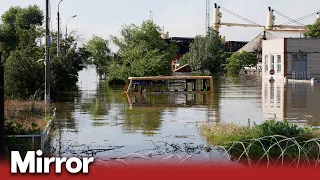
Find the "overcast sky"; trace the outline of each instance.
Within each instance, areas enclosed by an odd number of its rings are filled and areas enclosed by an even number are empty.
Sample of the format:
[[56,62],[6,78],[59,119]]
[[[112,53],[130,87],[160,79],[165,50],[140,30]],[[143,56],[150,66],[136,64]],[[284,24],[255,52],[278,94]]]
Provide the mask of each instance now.
[[[69,21],[68,29],[73,30],[77,30],[87,41],[94,34],[108,39],[110,35],[118,35],[122,25],[132,23],[139,24],[144,20],[149,19],[150,15],[149,11],[152,10],[154,22],[160,26],[164,26],[166,31],[170,31],[170,36],[193,37],[199,34],[203,34],[205,30],[205,0],[65,0],[60,4],[60,9],[63,31],[65,28],[66,20],[70,17],[76,14],[78,17]],[[217,3],[221,6],[262,25],[266,25],[267,15],[267,8],[270,6],[280,12],[294,19],[301,17],[316,11],[320,10],[320,0],[223,0],[212,0],[210,4]],[[222,27],[220,33],[225,36],[227,40],[244,41],[248,41],[252,39],[262,31],[262,28]],[[45,0],[1,0],[0,5],[0,15],[12,6],[18,6],[25,7],[32,4],[38,4],[44,11],[45,7]],[[57,22],[57,8],[59,0],[51,0],[51,8],[52,28],[56,30]],[[234,17],[222,11],[222,22],[246,23],[241,20]],[[286,19],[276,16],[276,24],[287,22]],[[301,22],[307,24],[313,23],[316,17],[315,16]]]

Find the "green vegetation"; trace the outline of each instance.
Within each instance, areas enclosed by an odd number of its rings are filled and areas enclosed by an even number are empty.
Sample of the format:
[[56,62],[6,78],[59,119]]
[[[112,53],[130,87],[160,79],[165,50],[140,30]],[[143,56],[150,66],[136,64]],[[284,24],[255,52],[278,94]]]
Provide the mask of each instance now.
[[194,42],[190,47],[190,51],[180,60],[181,64],[189,64],[191,67],[193,71],[197,71],[201,72],[208,71],[212,73],[213,74],[217,73],[222,72],[223,59],[222,58],[223,53],[221,50],[221,42],[220,38],[219,33],[211,28],[207,33],[205,36],[196,36]]
[[209,126],[203,125],[202,128],[204,134],[211,143],[215,145],[224,145],[231,142],[240,141],[246,141],[259,138],[268,136],[279,135],[291,138],[294,137],[316,137],[316,136],[311,129],[298,127],[296,124],[291,124],[286,122],[270,120],[259,125],[255,125],[251,126],[250,123],[246,126],[240,126],[233,124],[220,124]]
[[108,67],[108,71],[109,83],[113,84],[114,83],[125,82],[129,76],[149,76],[168,75],[170,72],[170,62],[176,54],[178,50],[176,43],[169,44],[161,38],[161,29],[151,21],[144,21],[141,26],[133,25],[125,25],[121,31],[121,37],[112,37],[112,41],[119,49],[117,54],[118,58]]
[[[252,127],[249,122],[248,126],[239,126],[232,124],[219,124],[211,126],[205,125],[201,126],[202,133],[211,144],[224,147],[232,157],[238,160],[249,160],[254,162],[266,160],[270,161],[271,159],[275,160],[284,159],[282,160],[295,159],[314,160],[319,157],[320,150],[317,144],[319,143],[317,139],[320,135],[318,132],[308,128],[302,128],[295,124],[291,124],[286,122],[281,122],[273,120],[269,120],[259,125],[254,124]],[[299,157],[296,159],[292,158],[294,157]]]
[[41,133],[44,129],[48,123],[42,118],[45,117],[45,107],[44,102],[29,101],[25,101],[7,100],[9,101],[5,101],[5,115],[6,119],[5,124],[5,134],[8,135],[21,135],[34,134]]
[[243,52],[237,52],[231,55],[231,57],[226,59],[226,71],[231,74],[239,74],[241,70],[245,67],[253,67],[257,65],[258,61],[256,55],[249,53],[245,51],[241,51]]
[[[32,149],[32,143],[31,138],[24,138],[6,137],[12,135],[22,135],[41,134],[44,130],[48,123],[49,117],[47,117],[44,121],[43,117],[45,116],[44,102],[28,101],[21,101],[9,100],[5,102],[5,128],[6,152],[9,152],[9,150],[18,150],[21,152],[25,152],[28,150]],[[34,143],[40,145],[40,138],[36,138]]]
[[307,26],[308,30],[308,31],[304,33],[305,38],[306,37],[315,38],[320,38],[320,20],[317,20],[314,24],[310,25]]
[[[43,99],[44,95],[44,63],[37,61],[44,58],[44,46],[41,42],[41,40],[44,36],[44,30],[42,27],[44,17],[43,13],[38,6],[35,5],[24,8],[18,7],[12,7],[0,17],[3,24],[0,25],[0,51],[3,53],[6,60],[5,67],[5,93],[6,99]],[[61,58],[56,58],[56,33],[52,32],[50,52],[52,76],[51,95],[54,99],[58,98],[60,93],[74,88],[78,79],[78,72],[84,67],[83,64],[88,58],[90,54],[86,49],[77,47],[77,43],[78,39],[71,35],[67,39],[63,39],[61,43]]]
[[96,65],[98,72],[99,75],[107,74],[108,72],[108,68],[113,60],[113,57],[111,51],[109,47],[109,41],[97,36],[93,36],[91,40],[89,41],[88,42],[86,46],[87,50],[91,53],[91,59],[90,57],[91,62],[89,63],[94,63],[92,64]]

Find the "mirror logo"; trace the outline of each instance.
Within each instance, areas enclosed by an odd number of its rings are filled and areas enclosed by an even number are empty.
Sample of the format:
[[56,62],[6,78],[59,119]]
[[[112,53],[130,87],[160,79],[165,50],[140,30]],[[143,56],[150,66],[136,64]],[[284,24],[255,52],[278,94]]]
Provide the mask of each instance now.
[[23,161],[19,152],[20,151],[12,151],[11,154],[11,173],[15,174],[20,173],[27,173],[46,174],[50,173],[50,166],[51,164],[55,164],[55,173],[60,174],[62,171],[62,165],[65,164],[66,170],[70,173],[74,174],[82,172],[84,174],[88,174],[89,172],[89,164],[94,162],[94,158],[82,158],[82,159],[74,157],[70,158],[64,158],[52,157],[50,158],[46,157],[42,157],[43,153],[41,150],[37,150],[39,151],[28,151]]

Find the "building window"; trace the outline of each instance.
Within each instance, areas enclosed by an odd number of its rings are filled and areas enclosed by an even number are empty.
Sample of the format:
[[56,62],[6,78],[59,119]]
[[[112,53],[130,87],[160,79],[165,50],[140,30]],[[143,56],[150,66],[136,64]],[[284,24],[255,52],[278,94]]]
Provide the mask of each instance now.
[[281,55],[278,55],[277,58],[277,72],[280,73],[281,73],[282,69],[281,71]]
[[264,63],[265,67],[265,72],[268,72],[268,55],[265,55],[265,65]]
[[271,55],[271,66],[270,70],[274,70],[275,64],[275,60],[274,55]]

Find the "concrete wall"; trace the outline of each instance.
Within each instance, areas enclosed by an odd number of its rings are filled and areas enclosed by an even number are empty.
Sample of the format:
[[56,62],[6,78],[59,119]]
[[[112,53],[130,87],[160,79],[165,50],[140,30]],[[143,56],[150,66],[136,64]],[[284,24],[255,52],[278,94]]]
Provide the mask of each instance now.
[[[275,75],[272,76],[276,79],[281,79],[281,81],[284,77],[285,72],[284,65],[285,52],[284,54],[285,49],[284,46],[285,46],[285,42],[284,39],[275,39],[273,40],[267,40],[262,42],[263,51],[262,52],[262,74],[264,78],[269,79],[271,78],[270,71],[272,69],[271,66],[271,57],[274,56],[274,65]],[[278,71],[277,60],[278,55],[281,56],[281,69],[282,70]],[[266,67],[266,62],[268,66],[268,68],[266,68]]]
[[307,55],[307,69],[310,74],[310,78],[316,77],[314,78],[320,79],[320,39],[292,38],[287,38],[286,41],[287,41],[287,45],[286,49],[287,53],[287,76],[288,78],[292,78],[292,69],[293,55],[298,55],[300,54]]

